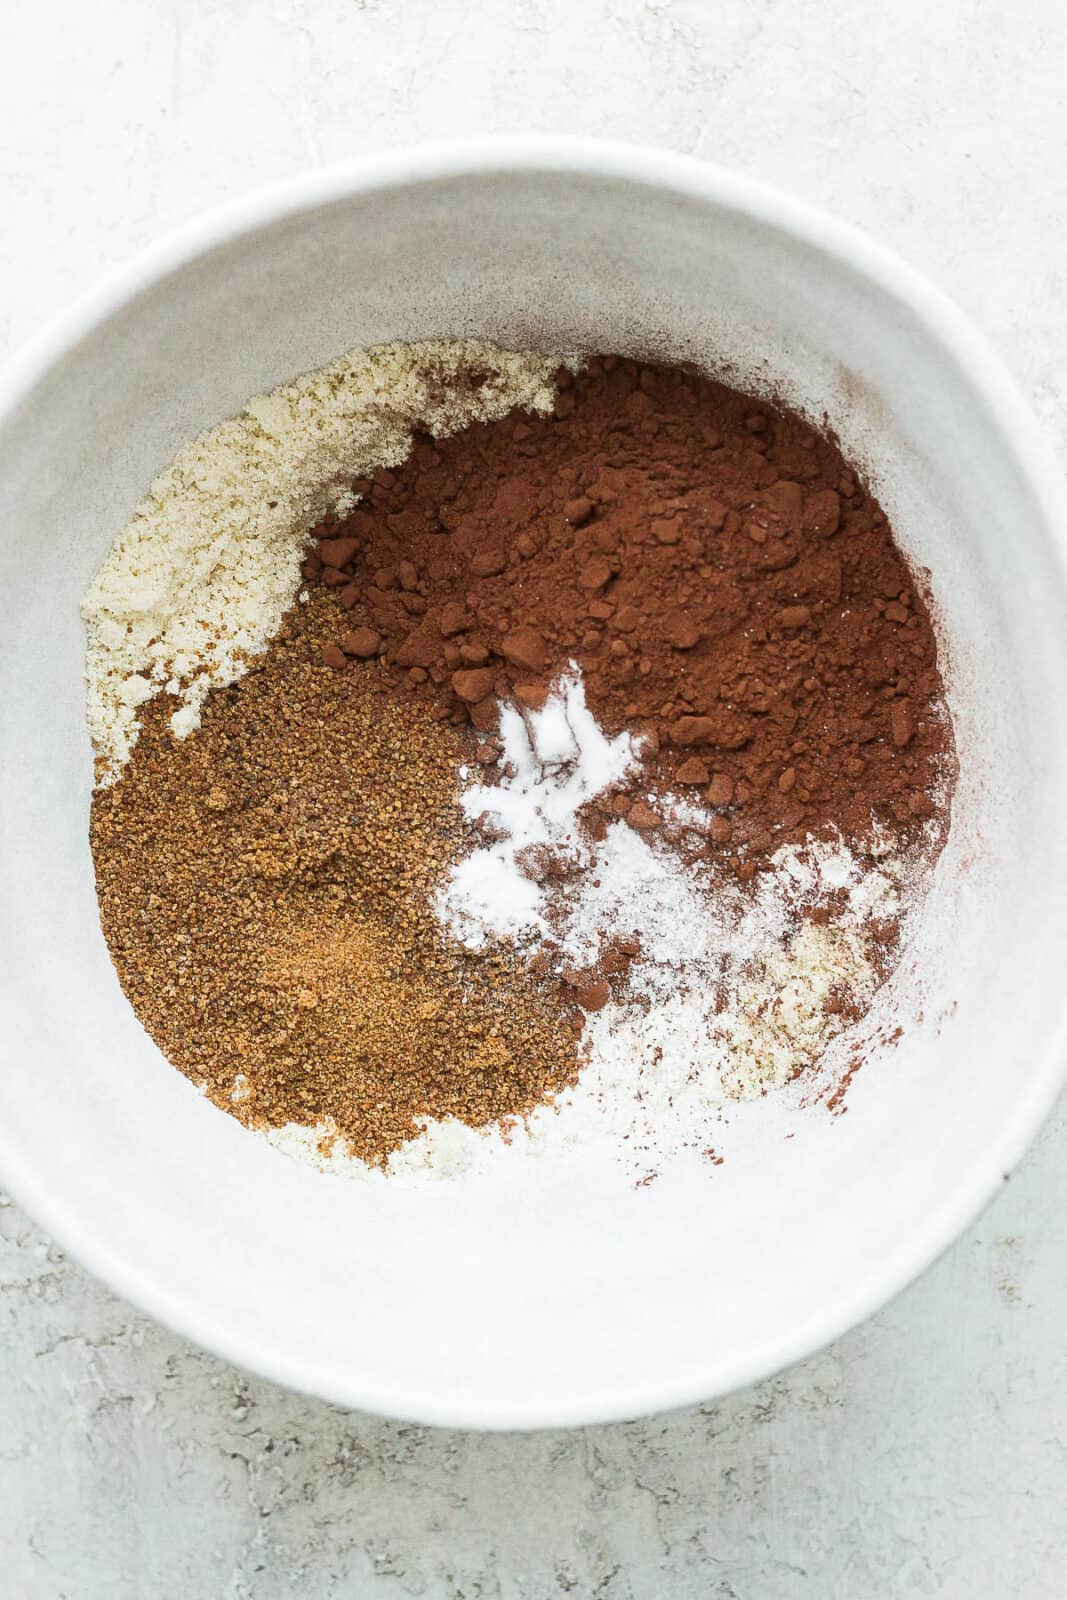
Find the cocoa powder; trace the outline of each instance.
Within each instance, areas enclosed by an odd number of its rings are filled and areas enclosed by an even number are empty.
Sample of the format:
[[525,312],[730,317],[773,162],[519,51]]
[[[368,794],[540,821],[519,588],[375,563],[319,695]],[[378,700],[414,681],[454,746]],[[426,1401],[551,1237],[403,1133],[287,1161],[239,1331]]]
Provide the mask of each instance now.
[[684,790],[716,809],[710,846],[744,876],[780,844],[836,830],[860,840],[876,825],[905,837],[946,808],[955,762],[928,605],[879,505],[844,460],[835,441],[790,411],[754,400],[693,373],[608,357],[593,360],[578,376],[562,370],[554,417],[515,413],[440,441],[420,435],[406,464],[355,484],[364,499],[344,522],[323,528],[303,567],[306,580],[337,589],[351,621],[324,654],[335,669],[375,655],[385,678],[427,704],[434,716],[491,737],[500,697],[538,707],[554,675],[573,659],[581,667],[590,704],[606,729],[639,728],[656,760],[629,818],[636,827],[655,828],[661,819],[646,790]]

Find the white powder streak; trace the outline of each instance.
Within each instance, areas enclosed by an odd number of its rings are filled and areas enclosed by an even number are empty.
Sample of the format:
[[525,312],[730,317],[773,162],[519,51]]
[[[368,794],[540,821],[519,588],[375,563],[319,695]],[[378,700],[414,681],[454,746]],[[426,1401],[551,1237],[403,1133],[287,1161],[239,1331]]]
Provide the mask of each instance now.
[[[673,844],[616,820],[596,846],[580,836],[576,817],[581,806],[632,774],[638,755],[628,734],[607,739],[587,707],[579,673],[573,666],[541,712],[525,717],[512,707],[502,709],[505,774],[499,786],[474,785],[463,796],[464,810],[500,835],[456,864],[437,901],[436,911],[450,931],[475,949],[497,936],[539,940],[549,934],[558,947],[557,968],[592,965],[607,940],[637,934],[642,945],[624,994],[587,1018],[584,1040],[589,1057],[576,1085],[510,1128],[473,1130],[453,1119],[433,1122],[388,1159],[390,1176],[443,1179],[532,1157],[559,1160],[575,1152],[604,1155],[640,1175],[681,1156],[706,1150],[729,1104],[783,1089],[799,1072],[814,1066],[847,1024],[829,1002],[843,988],[862,1008],[877,991],[870,921],[901,912],[897,882],[904,865],[888,856],[877,870],[858,862],[842,842],[782,847],[748,894],[704,865],[687,865]],[[276,1147],[313,1158],[328,1171],[362,1177],[382,1176],[346,1155],[329,1126],[308,1130],[290,1126],[267,1135]],[[533,846],[560,851],[585,868],[555,893],[550,923],[544,889],[524,875],[520,856]],[[671,823],[700,833],[711,814],[688,801],[669,800]],[[814,922],[803,910],[833,890],[841,902],[830,923]],[[320,1139],[334,1149],[327,1159],[316,1153]]]
[[588,862],[590,852],[578,832],[577,815],[583,805],[626,776],[638,760],[631,737],[625,733],[608,740],[588,708],[579,671],[573,664],[542,710],[523,716],[513,705],[502,706],[500,724],[505,775],[498,785],[472,787],[462,797],[463,810],[472,821],[484,817],[487,829],[502,835],[497,841],[475,851],[457,864],[434,906],[440,920],[470,948],[481,948],[490,936],[526,937],[550,932],[543,915],[544,891],[521,870],[520,853],[534,848],[565,849],[575,861]]

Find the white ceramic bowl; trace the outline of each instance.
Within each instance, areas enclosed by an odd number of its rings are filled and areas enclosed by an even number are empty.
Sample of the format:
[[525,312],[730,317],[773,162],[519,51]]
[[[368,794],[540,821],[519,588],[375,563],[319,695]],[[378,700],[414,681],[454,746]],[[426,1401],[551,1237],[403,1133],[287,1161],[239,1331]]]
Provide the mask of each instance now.
[[[754,183],[678,156],[597,143],[526,140],[414,152],[299,181],[227,210],[155,249],[14,365],[0,391],[0,647],[4,656],[0,721],[4,1063],[0,1081],[0,1177],[53,1234],[118,1291],[193,1339],[254,1370],[341,1403],[416,1419],[472,1426],[532,1426],[614,1418],[712,1396],[793,1362],[867,1315],[919,1272],[967,1224],[1020,1157],[1063,1079],[1067,906],[1063,810],[1067,652],[1063,483],[1010,379],[978,334],[942,296],[862,235]],[[828,417],[873,477],[913,558],[929,568],[943,623],[963,769],[954,832],[894,1004],[909,1016],[904,1039],[857,1076],[845,1118],[812,1112],[786,1141],[772,1116],[749,1115],[724,1167],[635,1189],[591,1155],[560,1167],[517,1166],[510,1178],[417,1188],[329,1180],[275,1152],[207,1104],[149,1043],[120,992],[98,928],[87,835],[91,767],[82,707],[80,593],[155,471],[193,434],[236,410],[247,397],[356,344],[455,333],[511,343],[641,350],[718,365]]]

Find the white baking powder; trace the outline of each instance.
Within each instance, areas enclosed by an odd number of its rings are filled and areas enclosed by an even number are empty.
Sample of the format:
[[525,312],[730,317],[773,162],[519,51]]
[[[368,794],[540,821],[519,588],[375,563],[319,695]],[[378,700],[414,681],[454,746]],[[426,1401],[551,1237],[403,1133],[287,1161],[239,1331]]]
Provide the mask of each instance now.
[[527,937],[550,932],[544,916],[544,889],[523,871],[521,853],[535,849],[563,850],[577,864],[588,864],[591,852],[577,825],[580,808],[626,775],[638,762],[633,740],[625,732],[609,740],[588,708],[579,672],[573,665],[542,710],[523,715],[514,705],[502,705],[500,720],[503,776],[497,785],[470,787],[462,796],[462,807],[471,820],[482,818],[495,839],[458,862],[435,904],[440,919],[470,948],[480,948],[490,936]]
[[[664,837],[637,831],[620,817],[596,843],[578,827],[580,806],[633,774],[639,755],[629,734],[608,739],[589,710],[578,670],[572,667],[541,712],[523,715],[515,707],[502,707],[503,778],[498,785],[471,784],[462,795],[464,811],[487,827],[492,837],[455,865],[435,907],[447,930],[474,948],[499,935],[532,942],[551,936],[556,969],[591,964],[607,939],[638,934],[641,946],[623,993],[587,1019],[583,1039],[589,1057],[576,1085],[511,1129],[472,1130],[458,1121],[431,1122],[388,1161],[391,1175],[446,1177],[521,1160],[600,1151],[639,1174],[658,1169],[681,1153],[705,1150],[727,1106],[780,1089],[817,1063],[847,1023],[829,1001],[842,989],[863,1007],[878,988],[870,921],[900,912],[900,863],[891,857],[862,869],[843,843],[782,847],[752,893],[702,863],[690,865]],[[291,1127],[268,1134],[273,1144],[339,1173],[371,1177],[370,1169],[344,1155],[339,1141],[324,1159],[332,1129]],[[581,869],[562,885],[554,879],[551,901],[523,869],[522,854],[534,846],[560,851]],[[669,802],[670,821],[701,832],[711,814],[688,801]],[[843,902],[830,924],[815,922],[804,911],[832,889]]]

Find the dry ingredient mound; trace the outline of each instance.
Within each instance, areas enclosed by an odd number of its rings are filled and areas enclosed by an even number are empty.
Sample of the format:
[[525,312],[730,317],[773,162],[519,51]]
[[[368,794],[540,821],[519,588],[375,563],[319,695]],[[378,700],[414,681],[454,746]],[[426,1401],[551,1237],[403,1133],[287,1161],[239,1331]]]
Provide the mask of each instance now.
[[267,646],[292,601],[307,532],[323,518],[353,505],[352,480],[362,474],[406,459],[415,427],[440,436],[476,421],[490,421],[518,407],[543,412],[552,409],[554,361],[538,354],[506,352],[483,342],[451,340],[351,351],[330,364],[250,401],[240,415],[193,439],[164,469],[110,551],[86,595],[88,717],[100,782],[114,781],[137,739],[143,705],[162,691],[179,702],[171,707],[173,732],[184,737],[198,725],[200,709],[210,689],[236,681],[249,657]]
[[208,697],[197,736],[180,742],[169,729],[162,702],[148,708],[138,749],[118,782],[95,795],[91,835],[102,924],[122,985],[140,1019],[167,1057],[222,1107],[254,1127],[312,1126],[370,1165],[380,1165],[428,1119],[455,1118],[476,1126],[520,1116],[576,1079],[580,1059],[571,1013],[506,943],[475,955],[445,934],[431,910],[432,893],[470,834],[457,801],[462,747],[455,732],[412,714],[369,665],[343,680],[321,664],[321,647],[336,624],[336,602],[324,595],[292,611],[268,653],[252,660],[242,683]]
[[816,1067],[828,1044],[864,1015],[897,959],[901,919],[945,838],[956,764],[928,605],[880,507],[826,436],[795,415],[690,372],[602,356],[581,366],[466,341],[358,351],[259,400],[179,454],[116,543],[87,597],[89,720],[99,765],[91,832],[103,929],[127,996],[164,1053],[220,1106],[273,1137],[379,1167],[455,1156],[473,1128],[521,1141],[568,1122],[647,1157],[661,1126],[673,1149],[704,1146],[707,1123],[726,1097],[760,1095]]

